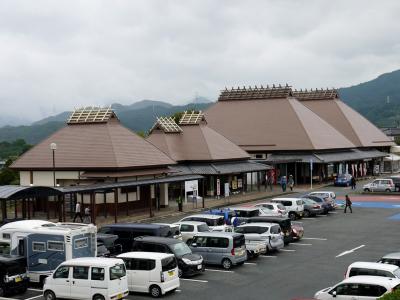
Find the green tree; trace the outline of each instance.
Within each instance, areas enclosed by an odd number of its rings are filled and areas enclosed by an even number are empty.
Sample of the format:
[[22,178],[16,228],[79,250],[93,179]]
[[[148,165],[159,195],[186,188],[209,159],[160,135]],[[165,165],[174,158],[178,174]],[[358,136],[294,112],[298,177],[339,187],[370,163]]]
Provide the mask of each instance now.
[[0,171],[0,185],[6,185],[15,184],[19,184],[19,179],[18,172],[14,171],[15,170],[10,169],[10,165],[11,165],[13,161],[12,159],[8,159],[5,164],[4,168]]

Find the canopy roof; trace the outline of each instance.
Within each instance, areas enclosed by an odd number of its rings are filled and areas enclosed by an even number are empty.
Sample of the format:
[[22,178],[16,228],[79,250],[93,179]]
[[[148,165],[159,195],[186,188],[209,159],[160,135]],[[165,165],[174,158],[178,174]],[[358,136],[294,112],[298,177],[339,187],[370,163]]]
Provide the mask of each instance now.
[[[282,92],[275,98],[268,98],[260,99],[261,95],[265,94],[270,95],[265,91],[262,93],[257,92],[257,98],[252,97],[249,92],[243,93],[249,97],[241,96],[236,98],[232,95],[234,91],[229,92],[230,98],[224,97],[206,111],[205,116],[209,126],[231,140],[242,148],[247,151],[284,150],[312,150],[333,149],[352,148],[355,146],[352,142],[326,121],[291,96],[291,93],[285,90],[286,94]],[[241,93],[237,89],[236,93]]]
[[19,158],[11,167],[20,170],[48,170],[52,169],[52,151],[50,148],[50,143],[55,143],[57,148],[55,151],[55,168],[58,170],[81,170],[100,169],[105,170],[150,168],[175,164],[175,162],[165,154],[144,139],[128,129],[121,125],[117,118],[110,118],[104,122],[69,124],[52,135],[34,147]]

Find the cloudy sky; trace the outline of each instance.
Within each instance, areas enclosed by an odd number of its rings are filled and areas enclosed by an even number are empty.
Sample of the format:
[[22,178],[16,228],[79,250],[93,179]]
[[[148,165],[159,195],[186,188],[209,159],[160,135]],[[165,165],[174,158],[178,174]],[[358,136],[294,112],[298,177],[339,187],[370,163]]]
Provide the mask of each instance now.
[[187,102],[198,94],[215,100],[221,88],[234,86],[288,83],[297,88],[336,87],[348,86],[372,79],[380,74],[400,68],[400,1],[349,1],[274,0],[266,1],[181,0],[87,1],[36,1],[1,0],[0,5],[0,101],[3,115],[15,115],[15,118],[36,119],[77,106],[117,102],[129,104],[142,99],[156,99],[178,104]]

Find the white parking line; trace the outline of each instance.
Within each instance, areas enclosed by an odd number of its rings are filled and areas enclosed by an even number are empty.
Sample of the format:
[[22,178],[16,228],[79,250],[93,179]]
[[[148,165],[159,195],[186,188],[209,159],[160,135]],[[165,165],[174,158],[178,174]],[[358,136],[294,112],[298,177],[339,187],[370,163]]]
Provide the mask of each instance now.
[[304,240],[316,240],[323,241],[327,241],[327,239],[325,238],[318,238],[306,237],[301,238]]
[[323,214],[325,215],[319,215],[319,217],[327,217],[327,215]]
[[365,245],[361,245],[357,247],[350,250],[345,251],[336,256],[336,258],[352,253],[357,250],[361,249],[361,248],[365,247]]
[[19,300],[15,298],[10,298],[0,297],[0,300]]
[[303,218],[303,220],[314,220],[317,218],[313,217],[306,217],[308,218]]
[[178,293],[182,291],[183,290],[177,289],[176,288],[175,292],[179,292]]
[[253,263],[245,262],[244,265],[257,265],[257,263]]
[[338,212],[329,212],[329,214],[338,214]]
[[312,244],[300,243],[292,243],[291,245],[306,246],[312,246]]
[[26,300],[30,300],[35,299],[43,296],[41,295],[37,295],[39,296],[35,296],[30,298],[24,299]]
[[234,273],[234,271],[221,270],[217,269],[206,269],[204,270],[214,272],[229,273]]
[[188,281],[197,282],[204,283],[208,283],[208,281],[206,280],[189,279],[185,278],[180,278],[181,281]]
[[40,289],[28,288],[28,290],[33,291],[39,292],[43,292],[44,291]]
[[259,257],[264,258],[277,258],[277,256],[261,255],[263,256],[259,256]]
[[294,252],[297,250],[289,249],[281,249],[278,251],[289,252]]

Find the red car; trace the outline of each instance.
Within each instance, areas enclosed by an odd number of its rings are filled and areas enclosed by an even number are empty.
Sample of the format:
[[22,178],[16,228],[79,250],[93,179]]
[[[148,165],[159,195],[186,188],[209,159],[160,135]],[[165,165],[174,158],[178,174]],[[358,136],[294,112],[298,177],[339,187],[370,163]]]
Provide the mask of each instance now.
[[293,222],[291,222],[292,230],[292,236],[293,240],[301,240],[304,234],[304,229],[301,223]]

